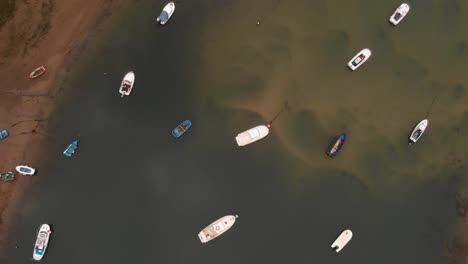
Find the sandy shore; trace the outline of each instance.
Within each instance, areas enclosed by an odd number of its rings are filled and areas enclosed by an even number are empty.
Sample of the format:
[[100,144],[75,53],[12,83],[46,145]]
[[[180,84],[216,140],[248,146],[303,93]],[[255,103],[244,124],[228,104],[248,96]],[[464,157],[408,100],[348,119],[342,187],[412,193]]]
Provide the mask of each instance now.
[[[9,8],[13,11],[8,14],[2,9],[0,23],[5,20],[0,29],[0,64],[2,68],[0,75],[2,82],[0,86],[0,130],[6,129],[10,132],[10,136],[0,142],[0,151],[2,155],[0,166],[0,171],[13,171],[16,165],[23,164],[37,165],[40,161],[40,155],[36,155],[47,126],[47,118],[54,104],[55,84],[60,81],[65,72],[67,61],[72,61],[71,57],[79,55],[78,49],[83,42],[98,25],[102,27],[112,11],[121,8],[126,2],[122,0],[96,0],[92,1],[70,0],[66,1],[50,0],[40,0],[32,1],[26,0],[17,2]],[[12,246],[6,234],[10,223],[9,216],[14,213],[15,203],[28,186],[28,177],[18,175],[15,181],[10,183],[0,182],[0,250],[4,250]],[[38,79],[32,80],[27,78],[30,72],[40,65],[45,65],[48,69],[46,73]],[[28,151],[24,150],[29,145]],[[6,256],[1,252],[0,256]]]

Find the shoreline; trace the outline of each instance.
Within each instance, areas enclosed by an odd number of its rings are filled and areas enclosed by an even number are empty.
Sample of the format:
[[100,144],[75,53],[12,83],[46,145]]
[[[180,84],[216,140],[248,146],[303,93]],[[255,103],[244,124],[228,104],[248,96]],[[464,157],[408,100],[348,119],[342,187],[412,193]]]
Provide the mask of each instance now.
[[[0,25],[0,64],[6,69],[0,73],[3,84],[0,88],[0,130],[7,129],[11,135],[0,141],[0,152],[9,154],[0,161],[0,171],[13,171],[18,164],[27,164],[38,169],[39,175],[33,177],[43,177],[40,173],[40,165],[44,163],[46,157],[40,156],[39,152],[44,141],[49,117],[54,108],[58,84],[62,81],[69,68],[87,48],[83,47],[88,39],[92,38],[94,33],[103,27],[112,15],[112,11],[119,9],[124,0],[98,0],[88,3],[77,0],[72,0],[65,2],[54,0],[40,0],[33,3],[17,1],[14,5],[14,10],[5,24]],[[2,253],[9,249],[14,242],[9,241],[9,228],[12,224],[12,217],[16,212],[16,206],[23,196],[32,185],[34,180],[27,176],[17,175],[16,180],[8,183],[0,182],[0,231],[3,235],[0,239],[0,256],[6,259],[6,254]],[[41,64],[47,67],[47,72],[37,79],[32,80],[28,78],[29,73]]]

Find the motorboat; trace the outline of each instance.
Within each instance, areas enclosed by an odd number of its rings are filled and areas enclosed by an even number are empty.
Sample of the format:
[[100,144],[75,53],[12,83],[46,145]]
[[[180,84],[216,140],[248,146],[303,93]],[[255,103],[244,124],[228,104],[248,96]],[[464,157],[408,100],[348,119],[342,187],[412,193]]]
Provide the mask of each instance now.
[[331,246],[334,251],[339,252],[344,248],[351,239],[353,235],[352,231],[350,230],[344,230],[333,243]]
[[40,66],[30,73],[29,77],[30,79],[34,79],[39,77],[43,75],[46,71],[46,67],[44,66]]
[[121,98],[122,97],[130,95],[131,92],[133,88],[135,80],[135,74],[132,72],[134,71],[127,72],[123,79],[120,86],[119,93],[121,94]]
[[357,53],[348,63],[348,67],[353,71],[360,67],[364,62],[368,60],[372,54],[371,50],[367,48],[366,48]]
[[392,15],[389,20],[389,22],[396,26],[397,25],[400,23],[407,14],[409,12],[410,8],[409,4],[405,3],[403,3],[398,7]]
[[424,119],[416,125],[416,126],[413,130],[409,138],[409,143],[410,145],[417,142],[421,136],[422,136],[426,129],[428,125],[428,119]]
[[206,243],[212,240],[221,235],[232,227],[238,217],[238,215],[227,215],[215,221],[201,231],[198,235],[199,238],[202,243]]
[[190,120],[186,120],[182,122],[182,123],[172,130],[172,135],[176,138],[178,138],[184,134],[192,125],[192,124]]
[[15,172],[0,172],[0,180],[7,182],[12,181],[16,178],[16,176]]
[[240,146],[244,146],[250,144],[259,140],[265,137],[269,134],[269,129],[268,127],[264,125],[260,125],[243,132],[237,135],[236,140],[238,145]]
[[337,137],[336,138],[330,146],[326,154],[333,158],[335,157],[342,148],[343,147],[346,140],[346,135],[344,132]]
[[0,132],[0,139],[3,139],[9,136],[9,134],[7,130],[3,130],[1,131]]
[[163,9],[157,19],[157,22],[161,24],[162,25],[166,24],[166,22],[170,19],[173,14],[175,10],[175,3],[173,2],[169,2]]
[[20,166],[16,166],[16,170],[19,174],[32,176],[34,175],[36,170],[34,168],[24,165],[18,165]]
[[48,244],[49,239],[52,232],[50,226],[47,224],[42,224],[39,229],[36,240],[33,253],[33,259],[38,261],[42,259],[46,251]]
[[75,140],[70,144],[69,144],[63,153],[65,156],[70,157],[74,154],[77,148],[78,142],[79,141]]

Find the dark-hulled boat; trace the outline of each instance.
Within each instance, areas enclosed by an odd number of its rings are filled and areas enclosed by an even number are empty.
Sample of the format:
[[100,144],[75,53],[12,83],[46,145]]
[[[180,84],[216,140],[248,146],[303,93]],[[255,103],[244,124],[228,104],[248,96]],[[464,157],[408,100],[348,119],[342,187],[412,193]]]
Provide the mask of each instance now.
[[328,155],[333,158],[334,157],[335,157],[342,148],[346,140],[346,134],[344,133],[342,133],[334,140],[327,151],[327,155]]

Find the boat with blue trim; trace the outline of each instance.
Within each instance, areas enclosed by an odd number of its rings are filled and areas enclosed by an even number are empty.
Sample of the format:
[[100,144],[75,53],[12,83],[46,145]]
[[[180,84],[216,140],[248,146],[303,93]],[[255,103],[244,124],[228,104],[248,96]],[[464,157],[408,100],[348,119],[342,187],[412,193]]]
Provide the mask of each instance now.
[[334,157],[335,157],[342,148],[346,140],[346,135],[344,132],[337,137],[333,143],[329,148],[326,154],[333,158]]
[[65,156],[70,157],[74,154],[76,149],[77,149],[78,140],[74,140],[71,144],[70,143],[63,153]]
[[182,122],[182,123],[172,130],[172,135],[176,138],[178,138],[184,134],[192,125],[192,124],[190,120],[186,120]]
[[41,260],[43,257],[46,251],[49,239],[52,232],[50,226],[47,224],[42,224],[38,232],[37,237],[34,248],[33,255],[33,259],[37,261]]

